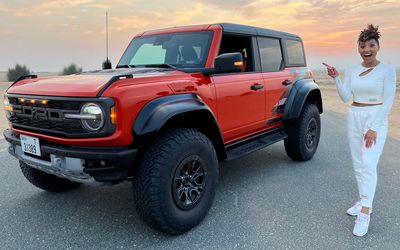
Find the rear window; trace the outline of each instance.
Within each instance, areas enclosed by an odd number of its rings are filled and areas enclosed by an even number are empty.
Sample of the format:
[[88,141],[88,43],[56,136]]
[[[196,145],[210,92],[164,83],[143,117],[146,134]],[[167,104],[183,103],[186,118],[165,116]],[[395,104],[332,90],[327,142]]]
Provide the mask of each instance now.
[[303,47],[301,41],[293,40],[286,39],[285,41],[288,55],[288,64],[291,65],[305,65],[305,59]]

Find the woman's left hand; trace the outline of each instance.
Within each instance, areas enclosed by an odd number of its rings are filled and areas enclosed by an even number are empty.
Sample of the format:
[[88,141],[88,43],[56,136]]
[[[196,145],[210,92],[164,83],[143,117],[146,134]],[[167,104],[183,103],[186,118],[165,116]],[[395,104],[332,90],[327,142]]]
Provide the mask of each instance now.
[[370,129],[369,129],[364,136],[364,139],[366,148],[368,148],[372,147],[373,144],[376,144],[377,132]]

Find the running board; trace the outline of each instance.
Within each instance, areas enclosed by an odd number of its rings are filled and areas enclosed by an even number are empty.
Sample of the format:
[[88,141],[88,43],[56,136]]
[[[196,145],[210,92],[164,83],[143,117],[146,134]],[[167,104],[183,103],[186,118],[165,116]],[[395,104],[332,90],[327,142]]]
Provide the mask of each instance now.
[[286,138],[288,136],[285,132],[283,127],[279,127],[269,131],[246,139],[232,144],[226,147],[227,157],[224,161],[230,161],[246,155],[261,149]]

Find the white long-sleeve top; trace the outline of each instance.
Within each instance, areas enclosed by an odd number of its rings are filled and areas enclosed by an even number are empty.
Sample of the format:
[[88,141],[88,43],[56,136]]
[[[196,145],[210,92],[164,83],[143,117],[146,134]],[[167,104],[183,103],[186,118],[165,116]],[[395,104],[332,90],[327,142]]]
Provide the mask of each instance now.
[[361,64],[353,65],[346,69],[344,81],[343,83],[339,77],[335,77],[336,87],[338,92],[343,102],[348,102],[353,95],[353,102],[372,104],[378,104],[382,102],[381,109],[371,124],[368,124],[365,132],[369,129],[376,131],[379,126],[386,120],[392,106],[396,92],[396,72],[395,67],[381,62],[373,69],[368,73],[360,77],[361,73],[366,71],[370,68],[363,67]]

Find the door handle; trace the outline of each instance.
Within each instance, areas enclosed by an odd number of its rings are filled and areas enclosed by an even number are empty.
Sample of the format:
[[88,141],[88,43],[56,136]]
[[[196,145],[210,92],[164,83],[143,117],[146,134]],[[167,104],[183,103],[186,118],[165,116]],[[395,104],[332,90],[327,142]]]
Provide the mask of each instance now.
[[252,91],[253,90],[256,91],[260,89],[264,88],[264,85],[256,83],[254,84],[250,87]]
[[293,83],[291,80],[287,79],[283,81],[282,84],[282,85],[287,86]]

